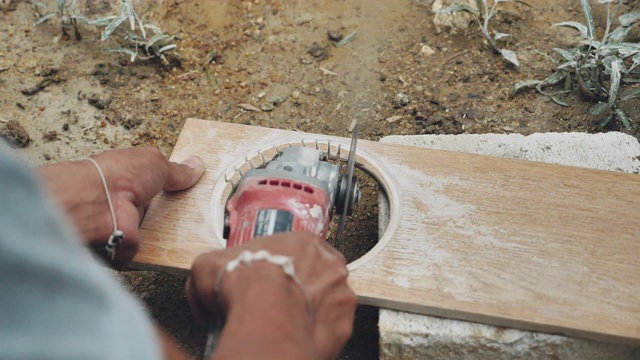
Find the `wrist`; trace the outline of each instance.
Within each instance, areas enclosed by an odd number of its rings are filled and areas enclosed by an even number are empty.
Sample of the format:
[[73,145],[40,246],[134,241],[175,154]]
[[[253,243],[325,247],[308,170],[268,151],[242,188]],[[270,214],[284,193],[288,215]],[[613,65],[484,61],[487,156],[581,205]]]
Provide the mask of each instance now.
[[64,212],[86,245],[90,245],[93,241],[106,241],[105,235],[111,232],[111,220],[105,193],[102,189],[102,184],[98,174],[92,164],[88,161],[71,161],[38,168],[37,172],[42,180],[44,186]]
[[271,358],[285,358],[316,359],[317,355],[312,340],[312,323],[307,311],[306,302],[300,291],[294,283],[279,267],[265,263],[256,263],[249,266],[241,266],[224,277],[221,296],[228,311],[226,324],[221,337],[220,346],[216,355],[228,353],[258,354],[261,359],[267,354]]

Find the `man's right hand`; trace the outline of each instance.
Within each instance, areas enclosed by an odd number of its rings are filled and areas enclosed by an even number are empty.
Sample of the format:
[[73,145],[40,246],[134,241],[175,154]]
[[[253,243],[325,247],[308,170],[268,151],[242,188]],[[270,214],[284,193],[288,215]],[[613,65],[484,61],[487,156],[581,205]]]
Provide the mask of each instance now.
[[[220,316],[220,311],[226,311],[227,321],[214,358],[251,358],[254,354],[258,358],[305,358],[330,359],[335,358],[351,335],[357,299],[347,283],[348,273],[344,256],[319,237],[305,232],[294,232],[256,239],[242,246],[202,254],[193,262],[191,275],[187,282],[186,293],[196,319],[203,323],[210,323],[215,316]],[[215,285],[218,274],[229,261],[234,259],[244,250],[253,251],[266,250],[273,255],[284,255],[294,258],[295,273],[309,292],[313,305],[313,320],[309,316],[305,297],[293,280],[278,266],[264,262],[243,265],[223,275],[220,293],[216,294]]]

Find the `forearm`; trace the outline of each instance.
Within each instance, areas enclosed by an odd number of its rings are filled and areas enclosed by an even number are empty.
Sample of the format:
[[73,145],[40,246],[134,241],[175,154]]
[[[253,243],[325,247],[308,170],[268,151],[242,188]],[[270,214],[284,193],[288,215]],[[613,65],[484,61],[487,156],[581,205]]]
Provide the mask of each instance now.
[[238,316],[230,316],[220,338],[219,346],[216,350],[212,359],[217,360],[289,359],[312,360],[319,359],[313,346],[312,341],[302,328],[298,329],[291,324],[284,323],[281,319],[266,313],[255,316],[249,314]]

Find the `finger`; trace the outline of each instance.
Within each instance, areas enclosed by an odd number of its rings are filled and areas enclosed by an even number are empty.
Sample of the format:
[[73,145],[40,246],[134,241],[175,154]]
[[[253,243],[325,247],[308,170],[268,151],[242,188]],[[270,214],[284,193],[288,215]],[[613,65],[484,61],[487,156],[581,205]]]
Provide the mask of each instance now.
[[168,172],[165,184],[163,188],[166,191],[175,191],[187,189],[195,184],[200,178],[204,172],[205,169],[203,161],[199,157],[193,156],[184,161],[182,164],[171,162],[168,163]]
[[323,253],[336,258],[339,262],[341,264],[346,266],[347,262],[345,257],[344,254],[339,251],[332,246],[328,243],[328,242],[324,241],[319,245],[321,246],[321,250]]
[[202,303],[196,289],[195,282],[191,275],[187,280],[185,286],[185,290],[187,301],[190,307],[192,314],[197,322],[203,326],[211,321],[211,317],[210,313],[206,307]]
[[146,212],[146,207],[144,206],[137,206],[136,208],[138,212],[138,218],[139,220],[138,222],[139,226],[142,222],[142,218],[143,219]]
[[113,267],[119,268],[131,261],[136,254],[139,248],[139,234],[138,232],[139,224],[141,220],[140,209],[128,201],[123,201],[118,197],[114,199],[115,203],[114,205],[117,213],[117,225],[118,229],[124,232],[124,238],[122,242],[115,246],[116,255],[113,261],[111,262]]

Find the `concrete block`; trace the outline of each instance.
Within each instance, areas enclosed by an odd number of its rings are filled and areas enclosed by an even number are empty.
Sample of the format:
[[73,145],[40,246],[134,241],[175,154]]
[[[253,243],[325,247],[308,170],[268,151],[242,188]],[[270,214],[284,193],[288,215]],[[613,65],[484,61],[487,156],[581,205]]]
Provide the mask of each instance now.
[[[640,348],[573,338],[557,335],[532,332],[390,310],[381,308],[379,322],[381,359],[436,359],[440,360],[455,359],[475,360],[538,359],[599,360],[640,360]],[[525,136],[518,134],[448,135],[392,136],[382,138],[381,142],[527,160],[605,170],[640,173],[640,144],[636,138],[621,133],[588,134],[582,133],[548,133]],[[384,231],[388,217],[388,202],[380,196],[380,230]]]

